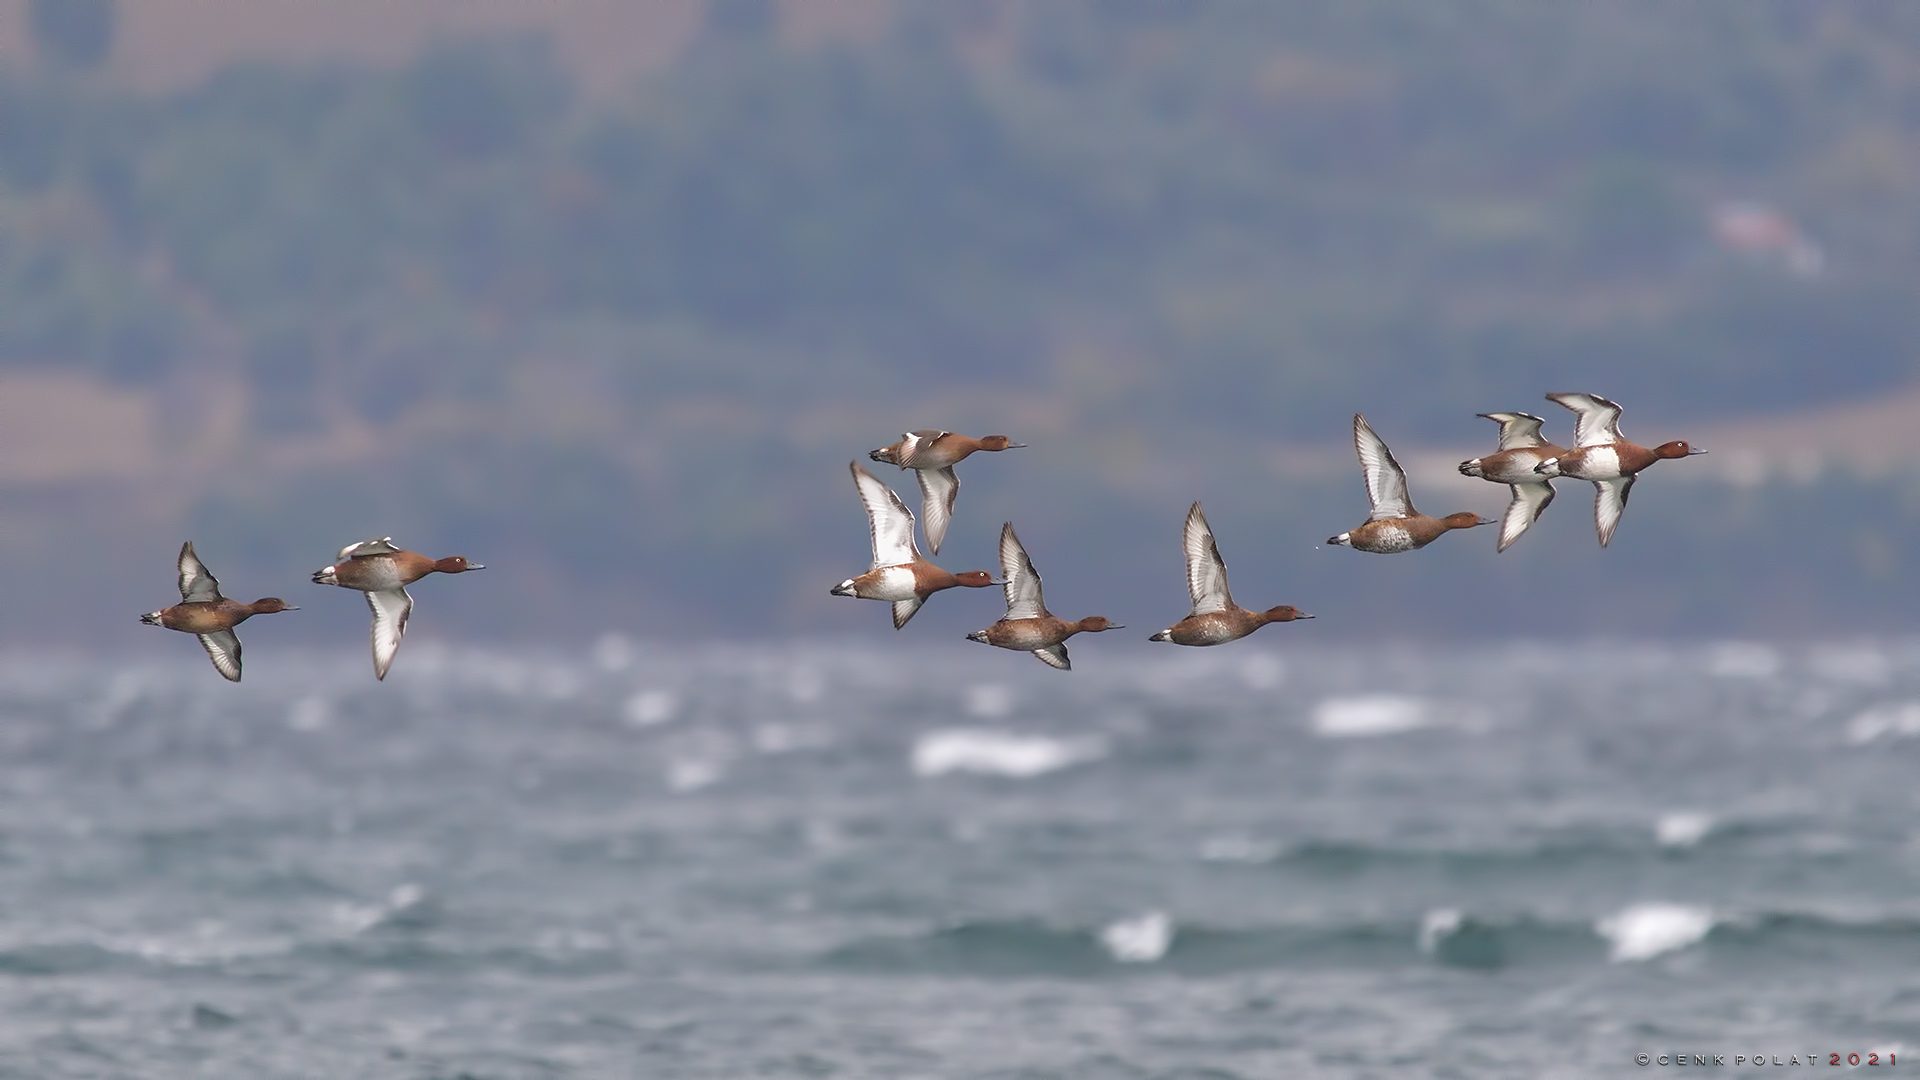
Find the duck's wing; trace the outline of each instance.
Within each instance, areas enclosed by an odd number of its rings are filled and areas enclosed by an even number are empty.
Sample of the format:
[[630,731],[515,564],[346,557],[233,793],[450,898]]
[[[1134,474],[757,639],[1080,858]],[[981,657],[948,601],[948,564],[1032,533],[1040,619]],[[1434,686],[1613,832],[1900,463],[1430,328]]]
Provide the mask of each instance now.
[[960,483],[952,467],[915,471],[923,497],[923,525],[932,553],[937,555],[951,521],[955,501]]
[[1622,410],[1618,404],[1597,395],[1585,393],[1551,393],[1545,397],[1576,413],[1575,448],[1605,445],[1623,441],[1619,428],[1619,421]]
[[931,448],[933,444],[948,436],[952,433],[939,429],[921,429],[904,434],[897,455],[897,464],[902,468],[916,467],[915,462],[918,454]]
[[873,568],[915,563],[919,558],[913,539],[914,519],[911,512],[891,489],[856,462],[851,462],[850,467],[859,494],[869,519],[870,537],[874,557]]
[[1391,454],[1385,443],[1374,433],[1361,414],[1355,413],[1353,427],[1356,450],[1362,466],[1371,506],[1369,521],[1411,517],[1416,513],[1409,498],[1405,474]]
[[1608,480],[1593,481],[1596,489],[1595,506],[1595,521],[1600,544],[1604,547],[1608,545],[1624,511],[1625,506],[1636,477],[1627,476]]
[[1065,643],[1063,642],[1041,648],[1031,650],[1033,656],[1051,667],[1062,670],[1071,670],[1071,664]]
[[364,592],[372,614],[371,640],[376,678],[383,680],[392,664],[405,631],[413,603],[407,591],[403,587],[390,590],[375,590]]
[[1183,538],[1187,580],[1192,606],[1191,615],[1208,614],[1227,610],[1233,606],[1228,587],[1227,574],[1214,537],[1206,520],[1200,502],[1194,502],[1184,523]]
[[893,624],[896,630],[901,629],[913,616],[925,602],[925,597],[915,596],[910,598],[892,602],[892,612]]
[[336,556],[336,562],[344,561],[350,558],[373,555],[396,553],[402,550],[393,544],[390,536],[353,543],[342,548]]
[[240,682],[242,673],[242,645],[233,630],[221,630],[197,636],[199,640],[217,671],[229,681]]
[[999,556],[1003,574],[1003,589],[1007,607],[1004,618],[1010,620],[1040,617],[1048,612],[1044,605],[1041,580],[1010,522],[1004,525],[999,544]]
[[1540,433],[1544,420],[1537,416],[1519,412],[1496,412],[1477,415],[1500,423],[1500,430],[1497,451],[1505,451],[1513,449],[1537,447],[1547,445]]
[[1497,552],[1502,552],[1522,535],[1554,499],[1555,492],[1550,482],[1509,485],[1512,496],[1502,520]]
[[[207,602],[219,600],[221,596],[217,580],[198,558],[192,542],[184,543],[178,558],[178,586],[183,602]],[[229,677],[237,679],[237,674]]]

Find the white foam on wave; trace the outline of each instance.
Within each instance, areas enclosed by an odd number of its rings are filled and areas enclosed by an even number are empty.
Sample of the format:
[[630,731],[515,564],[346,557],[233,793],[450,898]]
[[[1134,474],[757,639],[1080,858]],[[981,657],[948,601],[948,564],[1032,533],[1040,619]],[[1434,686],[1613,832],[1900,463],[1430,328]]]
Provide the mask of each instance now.
[[719,762],[697,758],[675,760],[669,766],[666,779],[668,788],[675,793],[690,793],[712,786],[724,776],[724,770]]
[[1124,963],[1153,963],[1164,957],[1172,942],[1174,931],[1173,921],[1165,912],[1149,911],[1135,917],[1118,920],[1102,928],[1099,935],[1100,942],[1116,962]]
[[1442,941],[1459,931],[1464,922],[1464,914],[1457,909],[1443,908],[1428,911],[1423,915],[1417,938],[1418,948],[1422,953],[1431,954],[1435,952]]
[[1878,706],[1856,715],[1846,726],[1847,742],[1858,745],[1868,743],[1883,737],[1903,738],[1920,735],[1920,701],[1905,701]]
[[1415,697],[1380,694],[1327,698],[1317,706],[1313,718],[1313,727],[1316,734],[1330,738],[1368,738],[1400,733],[1430,726],[1431,710],[1427,702]]
[[636,727],[650,727],[670,722],[676,715],[681,707],[678,698],[672,691],[661,689],[650,689],[633,694],[624,704],[623,715],[629,724]]
[[1676,848],[1686,848],[1698,845],[1712,830],[1715,821],[1709,814],[1693,811],[1676,811],[1662,815],[1656,823],[1655,830],[1656,841],[1661,847]]
[[1610,942],[1610,959],[1615,962],[1642,961],[1695,944],[1704,938],[1714,925],[1712,913],[1708,908],[1657,902],[1632,905],[1599,921],[1595,925],[1596,932]]
[[1745,642],[1727,642],[1714,647],[1709,654],[1707,666],[1710,673],[1716,677],[1730,679],[1765,679],[1777,674],[1781,666],[1781,658],[1776,650],[1768,646]]
[[962,772],[1017,778],[1034,777],[1105,757],[1107,750],[1103,741],[1096,738],[1058,738],[1019,734],[991,729],[959,728],[928,732],[917,741],[912,753],[911,767],[916,775],[927,777]]

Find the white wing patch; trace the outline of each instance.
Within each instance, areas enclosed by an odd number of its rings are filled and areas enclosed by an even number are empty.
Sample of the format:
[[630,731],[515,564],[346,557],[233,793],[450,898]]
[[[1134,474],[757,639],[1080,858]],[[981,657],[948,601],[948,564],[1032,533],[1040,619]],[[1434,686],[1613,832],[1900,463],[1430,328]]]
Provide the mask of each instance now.
[[917,562],[920,558],[913,540],[914,520],[912,513],[889,487],[856,462],[850,462],[850,468],[859,494],[868,515],[874,569]]
[[1502,552],[1520,537],[1533,524],[1554,498],[1555,492],[1550,482],[1509,485],[1512,496],[1503,518],[1497,550]]
[[999,544],[999,554],[1003,575],[1003,588],[1007,609],[1004,618],[1008,620],[1035,618],[1047,614],[1044,604],[1041,579],[1009,522],[1004,525]]
[[915,470],[922,494],[923,525],[932,553],[937,555],[950,524],[960,482],[951,468]]
[[1355,414],[1353,427],[1356,450],[1362,465],[1371,506],[1370,521],[1410,517],[1416,513],[1410,501],[1404,472],[1394,459],[1384,442],[1374,433],[1361,414]]
[[364,592],[373,616],[371,634],[374,665],[377,679],[383,680],[392,664],[405,631],[413,603],[410,596],[403,587],[390,590],[370,591]]
[[896,630],[903,628],[924,603],[926,598],[915,596],[892,602],[892,617],[894,626]]
[[1618,404],[1597,395],[1582,393],[1551,393],[1547,398],[1576,413],[1575,447],[1581,448],[1605,445],[1624,440],[1618,427],[1622,409]]
[[232,630],[223,630],[197,636],[217,671],[229,681],[240,682],[242,674],[241,643]]
[[353,557],[398,552],[399,548],[393,544],[391,537],[387,537],[358,542],[346,546],[337,553],[335,563],[341,562]]
[[1226,569],[1199,502],[1195,502],[1190,509],[1183,528],[1183,546],[1186,564],[1187,581],[1192,605],[1191,615],[1209,614],[1230,609],[1233,605],[1228,588]]
[[1547,445],[1540,433],[1544,420],[1530,414],[1514,412],[1478,414],[1500,424],[1498,451],[1537,447]]
[[1032,655],[1051,667],[1062,670],[1070,670],[1072,665],[1064,642],[1056,644],[1033,650]]
[[1600,544],[1604,547],[1608,545],[1624,511],[1628,496],[1636,478],[1632,476],[1593,482],[1596,490],[1595,507],[1595,521]]
[[[184,543],[178,557],[179,589],[183,602],[209,602],[221,599],[218,582],[198,558],[194,550],[193,542]],[[234,673],[227,677],[237,680],[238,664],[236,659]]]

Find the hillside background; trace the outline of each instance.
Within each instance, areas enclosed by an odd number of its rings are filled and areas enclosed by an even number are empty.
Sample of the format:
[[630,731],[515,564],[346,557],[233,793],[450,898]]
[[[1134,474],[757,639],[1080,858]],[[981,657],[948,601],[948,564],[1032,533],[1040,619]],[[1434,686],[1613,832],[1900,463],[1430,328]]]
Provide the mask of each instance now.
[[[1146,634],[1185,613],[1177,534],[1188,502],[1205,499],[1243,603],[1293,602],[1322,617],[1289,635],[1815,635],[1909,630],[1920,526],[1920,9],[1888,3],[1551,5],[1096,2],[376,0],[12,0],[0,5],[0,553],[9,596],[0,636],[18,645],[160,649],[133,617],[171,600],[173,551],[190,536],[231,593],[303,605],[249,640],[360,641],[362,605],[305,581],[343,543],[373,535],[489,563],[485,574],[422,584],[411,638],[587,642],[598,636],[888,634],[883,607],[827,596],[869,556],[845,462],[918,426],[1010,434],[1030,448],[970,460],[943,566],[989,567],[1000,521],[1017,522],[1060,614],[1105,613]],[[1323,547],[1366,513],[1347,426],[1363,410],[1411,469],[1422,510],[1499,512],[1505,489],[1456,476],[1453,463],[1494,445],[1484,410],[1534,410],[1568,439],[1569,417],[1541,394],[1588,389],[1622,401],[1630,438],[1689,438],[1712,453],[1647,473],[1610,551],[1594,543],[1587,485],[1569,483],[1534,533],[1499,557],[1489,528],[1392,560]],[[998,593],[939,596],[905,633],[934,639],[990,623]]]

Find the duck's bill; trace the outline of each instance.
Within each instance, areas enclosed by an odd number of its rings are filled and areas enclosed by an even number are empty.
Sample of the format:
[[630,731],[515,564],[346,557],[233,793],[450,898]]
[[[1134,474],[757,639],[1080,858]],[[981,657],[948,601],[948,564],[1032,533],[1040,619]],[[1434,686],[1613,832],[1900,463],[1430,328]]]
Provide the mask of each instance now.
[[1692,446],[1688,451],[1686,456],[1696,456],[1708,453],[1706,450]]

